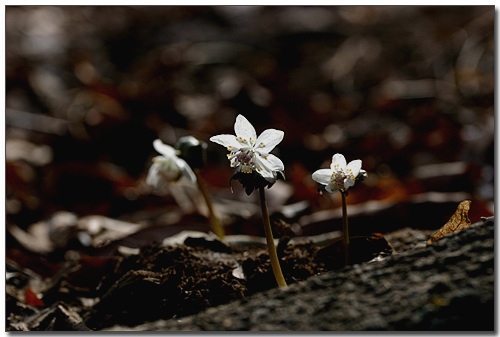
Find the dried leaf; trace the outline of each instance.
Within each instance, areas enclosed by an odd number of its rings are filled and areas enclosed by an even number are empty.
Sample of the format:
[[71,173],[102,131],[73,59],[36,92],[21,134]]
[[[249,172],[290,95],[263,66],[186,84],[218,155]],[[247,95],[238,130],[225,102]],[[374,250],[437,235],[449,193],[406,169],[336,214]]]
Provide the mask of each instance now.
[[36,307],[44,306],[44,302],[39,298],[35,292],[29,288],[26,288],[25,293],[25,300],[26,304]]
[[453,215],[443,227],[441,228],[434,234],[431,237],[427,242],[427,244],[431,244],[435,242],[441,238],[451,233],[470,227],[471,223],[468,217],[468,212],[470,208],[471,200],[464,200],[458,205],[457,209]]
[[11,225],[7,226],[7,231],[26,249],[31,252],[42,254],[46,254],[52,252],[54,248],[54,244],[49,237],[49,228],[46,222],[41,221],[30,226],[27,231],[25,231],[16,225]]

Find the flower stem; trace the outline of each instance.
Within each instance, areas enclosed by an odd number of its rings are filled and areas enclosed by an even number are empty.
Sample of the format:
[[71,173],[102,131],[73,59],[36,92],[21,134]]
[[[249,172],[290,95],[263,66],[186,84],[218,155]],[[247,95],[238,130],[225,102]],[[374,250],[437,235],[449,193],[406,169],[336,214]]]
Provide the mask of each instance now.
[[265,194],[264,187],[260,187],[259,190],[260,202],[262,211],[266,240],[267,244],[273,272],[279,287],[286,287],[287,285],[282,273],[279,262],[272,234],[269,217],[268,210],[265,198]]
[[212,201],[208,193],[208,190],[199,172],[199,169],[194,169],[194,174],[195,172],[198,187],[206,203],[209,213],[210,220],[211,226],[212,231],[222,240],[224,240],[225,232],[219,220],[214,211]]
[[346,194],[348,193],[342,192],[341,191],[342,199],[342,205],[343,227],[343,245],[345,257],[345,266],[349,265],[349,240],[348,219],[347,215],[346,198]]

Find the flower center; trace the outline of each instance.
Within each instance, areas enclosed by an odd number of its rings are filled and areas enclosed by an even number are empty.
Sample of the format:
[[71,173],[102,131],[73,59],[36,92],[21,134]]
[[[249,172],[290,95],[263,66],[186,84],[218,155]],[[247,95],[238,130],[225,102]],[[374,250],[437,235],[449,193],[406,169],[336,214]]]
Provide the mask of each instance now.
[[236,157],[236,161],[240,164],[240,172],[249,173],[251,173],[255,168],[255,163],[254,159],[255,155],[255,151],[252,149],[247,149],[239,152]]
[[242,164],[250,164],[251,160],[253,159],[254,153],[256,151],[249,149],[247,150],[241,151],[237,156],[237,161],[238,161]]
[[346,178],[346,176],[344,172],[340,170],[332,174],[330,181],[337,186],[341,186],[342,187],[344,186],[344,182]]

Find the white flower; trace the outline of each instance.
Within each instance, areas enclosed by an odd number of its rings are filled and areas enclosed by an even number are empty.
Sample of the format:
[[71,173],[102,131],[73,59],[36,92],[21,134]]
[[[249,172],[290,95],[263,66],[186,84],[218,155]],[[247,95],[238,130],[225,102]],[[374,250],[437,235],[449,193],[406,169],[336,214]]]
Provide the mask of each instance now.
[[362,160],[354,160],[346,165],[346,160],[342,154],[337,153],[332,158],[332,164],[330,165],[330,169],[322,169],[315,171],[312,175],[313,180],[325,186],[326,190],[331,193],[338,191],[344,192],[350,187],[354,185],[356,178],[360,172],[362,164]]
[[284,166],[281,160],[277,157],[269,153],[276,145],[280,143],[284,136],[284,132],[276,129],[268,129],[262,132],[258,138],[257,138],[255,129],[247,119],[243,115],[238,115],[234,127],[236,136],[227,134],[218,135],[210,138],[211,141],[226,147],[230,152],[227,156],[230,161],[231,167],[236,167],[241,173],[251,173],[255,171],[268,181],[275,182],[277,178],[276,171],[284,171]]
[[178,180],[183,174],[190,182],[195,183],[196,181],[196,176],[188,164],[182,159],[178,157],[174,148],[163,143],[160,139],[156,139],[153,143],[154,148],[161,154],[161,156],[157,156],[152,159],[153,163],[149,170],[146,180],[148,184],[157,188],[164,183]]

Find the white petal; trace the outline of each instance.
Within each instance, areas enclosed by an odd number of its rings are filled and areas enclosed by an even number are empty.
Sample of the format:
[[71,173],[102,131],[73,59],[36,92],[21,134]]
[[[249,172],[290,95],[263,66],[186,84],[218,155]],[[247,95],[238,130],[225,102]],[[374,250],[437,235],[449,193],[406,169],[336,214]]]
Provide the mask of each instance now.
[[284,165],[282,161],[276,156],[272,154],[267,154],[266,157],[268,162],[272,165],[273,169],[271,170],[276,171],[284,171]]
[[346,167],[346,161],[343,155],[338,153],[332,157],[332,163],[330,167],[333,171],[344,170]]
[[358,159],[359,160],[354,160],[350,162],[347,166],[346,170],[350,170],[354,178],[356,178],[358,175],[361,169],[362,163],[362,161]]
[[333,193],[339,190],[339,187],[337,185],[332,183],[333,184],[327,184],[325,188],[327,192],[332,193]]
[[158,188],[160,184],[161,180],[160,181],[160,176],[158,175],[159,167],[160,164],[156,162],[154,162],[151,166],[148,172],[148,174],[146,180],[147,184],[151,185],[155,188]]
[[355,181],[353,179],[347,178],[346,178],[344,182],[344,187],[346,191],[347,189],[355,184]]
[[315,171],[312,175],[312,179],[317,182],[323,185],[329,185],[330,183],[331,177],[333,173],[333,171],[329,169],[322,169]]
[[276,171],[274,165],[270,162],[262,157],[258,155],[257,154],[254,158],[256,168],[256,172],[260,174],[265,178],[268,180],[272,179],[276,180],[275,179],[273,172]]
[[156,151],[160,153],[166,157],[170,157],[175,156],[175,149],[172,147],[163,143],[160,139],[156,139],[153,143],[153,145]]
[[262,177],[271,182],[275,182],[276,180],[276,178],[272,171],[265,169],[261,169],[263,170],[257,171]]
[[170,157],[160,156],[153,158],[154,164],[156,168],[155,172],[158,177],[160,184],[164,182],[169,182],[177,180],[179,176],[180,172],[179,166],[177,165],[176,160],[181,160],[176,155]]
[[209,140],[213,142],[226,147],[228,150],[233,151],[233,150],[241,148],[241,144],[237,141],[235,136],[234,135],[226,134],[222,134],[220,135],[212,136]]
[[256,132],[254,128],[250,122],[243,116],[242,115],[238,115],[234,126],[236,137],[240,137],[248,142],[248,146],[254,144],[250,141],[252,140],[255,142],[257,137]]
[[266,154],[264,155],[259,154],[255,155],[254,160],[258,167],[262,167],[268,170],[273,172],[280,171],[284,171],[284,166],[282,161],[277,157],[271,154]]
[[284,136],[284,132],[280,130],[272,129],[267,129],[261,133],[257,139],[255,147],[261,152],[269,153],[275,146],[281,142]]
[[253,161],[255,162],[256,166],[257,169],[261,168],[266,170],[268,171],[272,171],[274,170],[274,166],[266,159],[263,156],[259,155],[255,155]]
[[179,169],[184,176],[192,183],[194,184],[197,181],[196,176],[188,164],[184,160],[180,158],[176,158],[176,164]]

